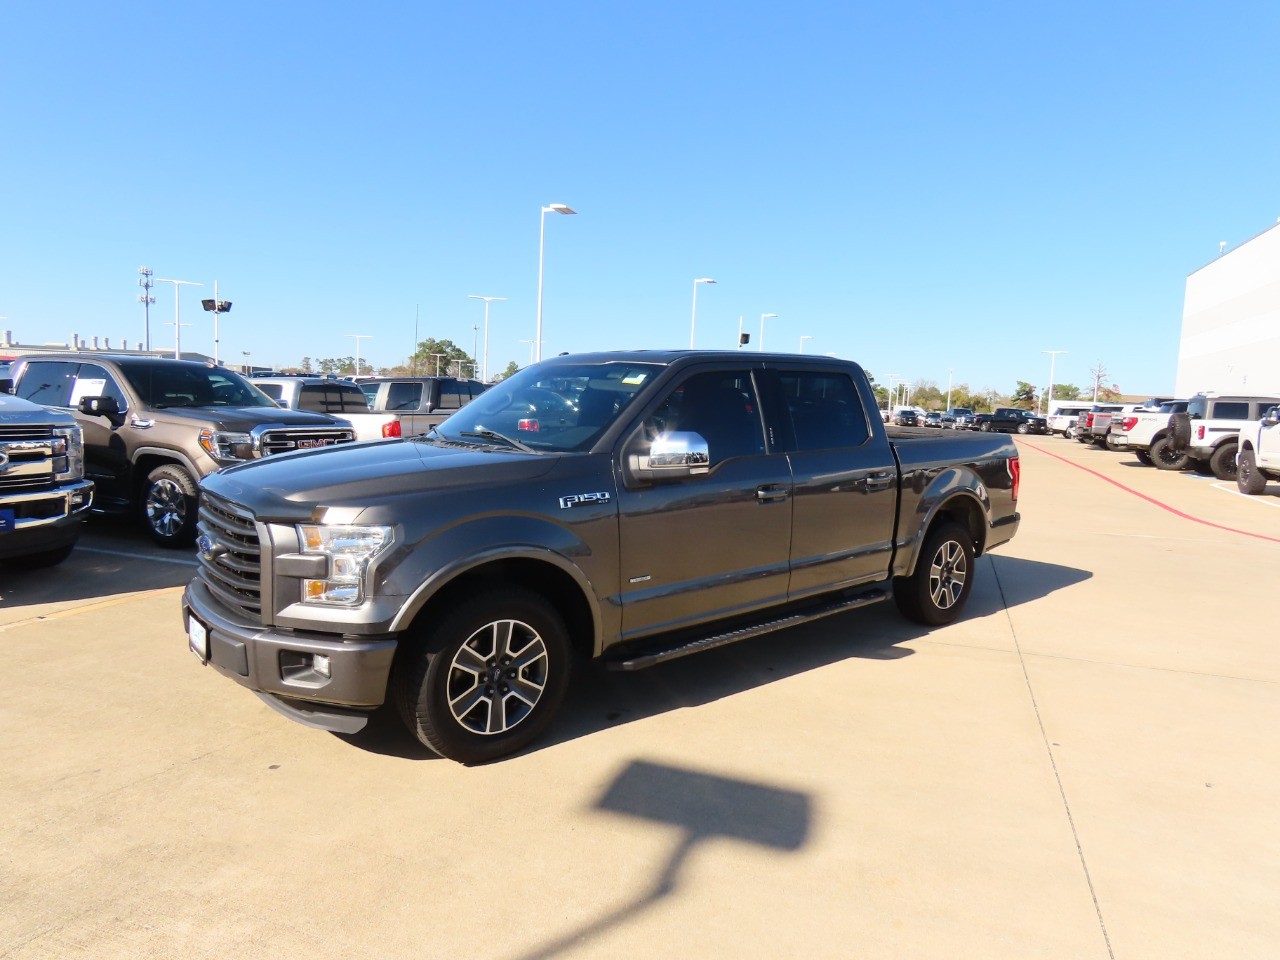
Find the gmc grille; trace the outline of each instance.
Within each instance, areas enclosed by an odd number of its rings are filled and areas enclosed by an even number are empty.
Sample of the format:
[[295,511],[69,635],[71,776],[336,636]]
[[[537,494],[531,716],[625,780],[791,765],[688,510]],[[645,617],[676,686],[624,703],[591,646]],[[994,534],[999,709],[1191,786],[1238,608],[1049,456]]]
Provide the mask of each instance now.
[[261,437],[260,451],[263,456],[352,442],[355,438],[351,428],[340,426],[316,428],[297,428],[275,429],[264,431]]
[[247,510],[221,497],[201,491],[198,518],[198,576],[208,589],[223,605],[255,622],[261,622],[261,547],[255,523]]

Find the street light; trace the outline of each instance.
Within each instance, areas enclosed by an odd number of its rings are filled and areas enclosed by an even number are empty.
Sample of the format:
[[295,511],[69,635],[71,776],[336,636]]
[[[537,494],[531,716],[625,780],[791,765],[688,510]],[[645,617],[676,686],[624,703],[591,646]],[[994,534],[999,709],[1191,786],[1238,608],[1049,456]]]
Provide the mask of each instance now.
[[546,213],[551,212],[567,215],[572,215],[576,212],[564,204],[550,204],[541,208],[538,287],[536,338],[535,342],[537,360],[541,360],[541,345],[543,341],[543,290]]
[[360,376],[360,341],[363,339],[371,339],[373,335],[345,335],[346,337],[355,339],[356,343],[355,348],[355,375]]
[[233,303],[229,301],[222,301],[218,299],[218,281],[215,279],[215,297],[211,299],[202,299],[202,305],[205,311],[214,312],[215,334],[215,354],[214,358],[215,364],[220,363],[219,348],[219,314],[229,312]]
[[805,341],[813,339],[812,335],[802,335],[799,339],[799,353],[803,355],[805,351],[804,347]]
[[485,307],[484,332],[484,339],[483,382],[489,382],[489,310],[491,302],[504,302],[507,298],[501,297],[494,297],[474,295],[468,295],[468,298],[484,301]]
[[250,351],[241,351],[244,358],[243,368],[242,372],[247,375],[251,372],[250,361]]
[[175,284],[175,320],[173,324],[175,327],[175,359],[181,359],[180,336],[180,330],[182,325],[180,322],[180,285],[202,285],[202,283],[189,281],[160,278],[156,278],[156,282],[167,282]]
[[775,313],[762,313],[760,320],[760,331],[758,348],[758,352],[762,352],[763,346],[764,321],[768,318],[776,318],[779,316]]
[[1046,414],[1050,412],[1049,406],[1052,400],[1052,393],[1054,382],[1054,365],[1058,354],[1066,353],[1068,351],[1062,350],[1043,350],[1040,352],[1051,355],[1051,362],[1048,392],[1048,396],[1046,400],[1044,410]]
[[697,293],[699,284],[714,284],[718,281],[710,278],[698,278],[693,281],[693,293],[690,344],[690,349],[694,349],[694,339],[696,322]]
[[526,339],[522,339],[518,342],[530,345],[530,365],[532,365],[535,361],[534,357],[536,341]]
[[150,292],[153,286],[153,270],[146,266],[141,266],[138,271],[140,275],[138,285],[143,288],[144,293],[138,296],[138,301],[144,303],[145,339],[146,350],[149,352],[151,348],[150,337],[149,309],[151,304],[155,303],[155,298]]
[[951,410],[951,404],[952,380],[953,368],[948,368],[948,386],[947,393],[946,410]]

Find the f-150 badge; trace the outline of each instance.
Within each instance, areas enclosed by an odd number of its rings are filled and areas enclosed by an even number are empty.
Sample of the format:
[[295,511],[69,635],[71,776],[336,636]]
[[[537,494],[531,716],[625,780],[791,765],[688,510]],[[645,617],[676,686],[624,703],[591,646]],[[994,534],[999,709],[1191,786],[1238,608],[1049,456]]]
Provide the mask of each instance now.
[[559,502],[561,509],[597,504],[604,504],[610,502],[611,495],[608,491],[565,496],[560,498]]

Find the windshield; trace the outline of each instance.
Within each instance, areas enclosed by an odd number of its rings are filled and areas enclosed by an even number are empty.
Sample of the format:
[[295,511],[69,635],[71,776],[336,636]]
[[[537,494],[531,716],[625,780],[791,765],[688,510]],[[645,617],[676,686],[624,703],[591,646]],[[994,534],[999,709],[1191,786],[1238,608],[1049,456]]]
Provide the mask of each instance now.
[[156,361],[158,362],[122,364],[121,371],[145,405],[156,408],[222,406],[249,407],[276,407],[275,402],[238,375],[224,368],[183,363]]
[[[604,362],[593,364],[571,364],[526,368],[486,391],[440,425],[437,432],[447,439],[473,442],[483,440],[499,446],[524,446],[535,452],[570,452],[587,450],[627,408],[635,396],[662,369],[656,365],[625,362]],[[503,443],[498,437],[505,437],[516,443]]]

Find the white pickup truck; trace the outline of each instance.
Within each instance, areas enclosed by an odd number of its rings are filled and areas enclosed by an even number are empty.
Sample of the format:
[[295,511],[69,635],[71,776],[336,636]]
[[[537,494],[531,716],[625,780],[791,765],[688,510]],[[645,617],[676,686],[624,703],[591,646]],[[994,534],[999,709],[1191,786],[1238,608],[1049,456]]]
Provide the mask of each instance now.
[[249,381],[283,408],[323,413],[349,424],[353,429],[357,441],[373,440],[401,436],[398,415],[391,413],[376,413],[371,410],[366,395],[358,385],[350,381],[327,377],[280,376],[276,377],[254,377]]
[[1131,450],[1140,462],[1148,466],[1154,465],[1163,469],[1181,469],[1186,463],[1186,454],[1174,454],[1168,439],[1171,414],[1186,412],[1188,401],[1175,400],[1164,403],[1153,409],[1138,409],[1113,415],[1110,424],[1108,446],[1113,450]]
[[1236,479],[1239,490],[1245,494],[1256,495],[1264,492],[1268,480],[1280,480],[1280,407],[1272,406],[1266,412],[1263,417],[1243,427],[1239,432]]

